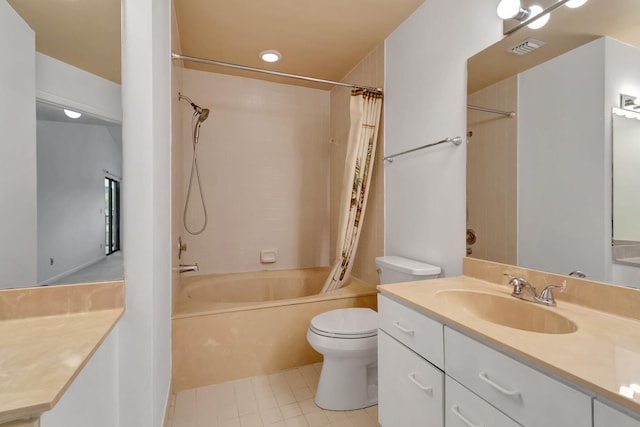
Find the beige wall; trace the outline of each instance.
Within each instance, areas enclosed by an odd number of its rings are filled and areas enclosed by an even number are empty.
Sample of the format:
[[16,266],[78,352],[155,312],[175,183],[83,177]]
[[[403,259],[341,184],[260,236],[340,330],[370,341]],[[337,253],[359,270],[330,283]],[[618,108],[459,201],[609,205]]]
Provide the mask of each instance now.
[[[383,122],[381,118],[381,128],[378,134],[377,152],[372,177],[366,213],[353,269],[352,275],[370,284],[379,284],[374,258],[384,254],[384,193],[383,154],[384,150],[383,139]],[[342,189],[342,181],[350,121],[349,105],[350,89],[343,87],[335,87],[331,92],[331,177],[330,198],[331,202],[330,251],[330,260],[336,260],[336,245],[338,230],[340,196]],[[341,81],[351,82],[374,87],[384,87],[384,44],[380,44],[347,75]]]
[[[468,110],[468,131],[472,132],[467,149],[467,227],[475,230],[477,234],[477,242],[471,246],[472,252],[469,256],[502,263],[517,264],[517,119],[473,110]],[[513,76],[468,96],[468,104],[509,111],[517,111],[517,76]]]
[[[199,264],[201,273],[219,273],[321,266],[329,265],[329,95],[326,91],[207,72],[185,69],[183,73],[183,93],[203,108],[208,108],[212,111],[201,127],[198,157],[201,179],[209,217],[208,227],[201,235],[192,236],[183,231],[183,239],[188,247],[182,262]],[[185,101],[179,107],[182,113],[183,199],[173,198],[182,210],[190,173],[192,153],[190,122],[193,111]],[[192,229],[198,229],[202,223],[202,210],[196,185],[191,196],[191,206],[187,218]],[[277,249],[279,260],[272,264],[260,264],[260,249]]]

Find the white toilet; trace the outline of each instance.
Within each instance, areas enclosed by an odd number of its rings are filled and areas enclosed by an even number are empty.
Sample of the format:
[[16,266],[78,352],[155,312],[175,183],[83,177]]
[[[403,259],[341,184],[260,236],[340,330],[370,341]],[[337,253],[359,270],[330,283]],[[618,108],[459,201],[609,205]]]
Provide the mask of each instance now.
[[[325,312],[314,317],[307,332],[307,339],[310,345],[324,357],[323,365],[315,398],[315,402],[319,407],[330,410],[351,410],[363,408],[377,404],[377,335],[378,321],[376,312],[368,308],[347,308]],[[441,269],[422,262],[394,256],[376,258],[381,283],[392,283],[406,281],[423,280],[437,277]]]

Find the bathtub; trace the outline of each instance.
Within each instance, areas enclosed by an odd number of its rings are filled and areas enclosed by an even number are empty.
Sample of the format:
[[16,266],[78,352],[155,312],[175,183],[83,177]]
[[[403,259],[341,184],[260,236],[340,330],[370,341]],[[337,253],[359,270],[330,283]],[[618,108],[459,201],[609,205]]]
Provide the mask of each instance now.
[[299,366],[321,361],[322,357],[309,346],[306,339],[306,331],[313,316],[332,309],[352,307],[368,307],[376,309],[376,291],[374,286],[352,278],[340,289],[324,294],[319,293],[329,272],[328,268],[309,268],[294,270],[278,270],[258,272],[184,277],[177,290],[172,319],[172,384],[174,392],[241,378],[272,373]]

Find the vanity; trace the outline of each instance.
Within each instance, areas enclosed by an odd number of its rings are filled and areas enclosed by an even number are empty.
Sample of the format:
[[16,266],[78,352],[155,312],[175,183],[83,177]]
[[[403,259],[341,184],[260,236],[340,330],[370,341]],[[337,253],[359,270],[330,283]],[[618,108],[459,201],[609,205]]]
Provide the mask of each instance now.
[[[523,426],[568,427],[640,427],[640,291],[502,264],[465,258],[462,276],[428,281],[410,282],[379,286],[379,420],[382,426],[510,427]],[[554,288],[557,307],[548,307],[511,297],[512,287],[506,284],[505,273],[524,278],[538,288],[567,281],[566,291],[560,293]]]
[[0,427],[38,427],[41,413],[52,409],[124,313],[124,281],[0,290],[0,416]]

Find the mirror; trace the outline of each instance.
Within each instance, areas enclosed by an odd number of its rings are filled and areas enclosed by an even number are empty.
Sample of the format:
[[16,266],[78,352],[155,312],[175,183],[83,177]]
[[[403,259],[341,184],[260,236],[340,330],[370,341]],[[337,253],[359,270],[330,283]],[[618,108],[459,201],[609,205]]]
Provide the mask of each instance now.
[[[5,137],[0,143],[3,173],[0,188],[6,208],[2,226],[5,242],[0,265],[0,288],[116,280],[123,279],[122,258],[120,252],[119,196],[122,172],[122,135],[117,112],[121,110],[119,101],[120,59],[120,1],[102,0],[83,5],[65,0],[54,0],[45,4],[34,0],[19,1],[9,0],[1,9],[3,53],[12,58],[11,65],[3,68],[0,78],[4,98],[0,107],[3,117],[0,123]],[[66,106],[82,115],[77,118],[68,117],[62,109]],[[38,55],[34,58],[32,30],[35,34],[35,45]]]
[[637,166],[638,159],[640,159],[640,114],[626,109],[614,108],[613,113],[613,228],[614,245],[635,245],[640,244],[640,171]]
[[[590,0],[577,10],[561,7],[553,11],[548,24],[538,31],[524,27],[468,60],[468,104],[516,113],[514,117],[468,109],[467,224],[477,242],[468,245],[469,256],[561,274],[582,270],[589,279],[631,286],[640,286],[640,265],[614,263],[612,251],[612,108],[619,106],[621,93],[640,94],[640,37],[640,28],[634,20],[640,15],[640,3],[633,0]],[[538,47],[523,55],[511,53],[529,39],[535,39]],[[548,7],[553,3],[548,1],[541,6]],[[514,24],[505,22],[505,29]]]

